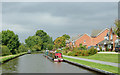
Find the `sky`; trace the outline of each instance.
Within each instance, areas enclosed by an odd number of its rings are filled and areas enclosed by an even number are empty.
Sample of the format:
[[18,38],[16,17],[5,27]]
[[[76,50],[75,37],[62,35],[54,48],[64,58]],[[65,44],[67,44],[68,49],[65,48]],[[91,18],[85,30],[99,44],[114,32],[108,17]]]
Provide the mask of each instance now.
[[26,39],[30,36],[33,36],[37,30],[43,30],[49,34],[53,39],[53,40],[65,34],[67,34],[71,36],[71,37],[74,36],[86,33],[90,35],[92,31],[92,30],[109,28],[112,26],[114,26],[114,22],[118,17],[118,3],[116,2],[3,2],[2,5],[2,30],[6,30],[8,29],[14,31],[15,34],[18,34],[20,42],[24,43],[25,39]]

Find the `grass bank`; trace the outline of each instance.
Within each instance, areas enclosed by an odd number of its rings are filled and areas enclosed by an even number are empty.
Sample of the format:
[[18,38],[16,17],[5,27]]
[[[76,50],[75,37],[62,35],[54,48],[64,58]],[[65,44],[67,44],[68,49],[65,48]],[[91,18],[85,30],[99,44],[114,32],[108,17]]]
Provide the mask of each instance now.
[[0,64],[4,63],[4,62],[14,58],[27,53],[28,52],[22,52],[24,53],[14,54],[16,55],[11,55],[0,57]]
[[108,65],[101,64],[92,62],[90,62],[82,60],[75,59],[71,58],[63,57],[64,59],[74,62],[84,65],[94,68],[100,69],[106,71],[114,73],[118,73],[118,67],[116,67]]
[[120,63],[120,61],[118,61],[118,56],[120,56],[120,54],[107,54],[103,53],[105,54],[99,53],[101,54],[97,54],[90,56],[74,56],[76,57],[90,59],[103,61],[116,63]]

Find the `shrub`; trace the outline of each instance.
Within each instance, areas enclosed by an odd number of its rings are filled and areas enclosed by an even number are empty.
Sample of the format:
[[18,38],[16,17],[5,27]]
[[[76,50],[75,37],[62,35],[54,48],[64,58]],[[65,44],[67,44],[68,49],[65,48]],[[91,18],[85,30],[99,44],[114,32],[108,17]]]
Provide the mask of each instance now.
[[106,51],[109,51],[109,49],[110,48],[106,47]]
[[61,52],[61,50],[56,50],[56,52]]
[[81,44],[79,46],[79,50],[87,50],[86,46]]
[[102,51],[102,47],[101,46],[99,47],[100,51]]
[[11,53],[8,47],[6,46],[1,46],[1,47],[0,51],[1,49],[0,55],[4,56],[8,55],[12,54]]
[[88,52],[89,55],[93,55],[97,53],[97,49],[96,49],[93,47],[89,49]]
[[83,49],[85,50],[79,50],[79,48],[75,47],[70,51],[71,50],[63,50],[63,54],[66,54],[70,56],[86,56],[93,55],[97,53],[97,48],[96,50],[93,46],[91,49],[87,50]]
[[66,54],[69,56],[72,56],[72,51],[70,51]]
[[84,52],[85,57],[86,56],[88,56],[88,51],[86,49]]
[[65,55],[66,55],[66,51],[62,51],[62,54]]

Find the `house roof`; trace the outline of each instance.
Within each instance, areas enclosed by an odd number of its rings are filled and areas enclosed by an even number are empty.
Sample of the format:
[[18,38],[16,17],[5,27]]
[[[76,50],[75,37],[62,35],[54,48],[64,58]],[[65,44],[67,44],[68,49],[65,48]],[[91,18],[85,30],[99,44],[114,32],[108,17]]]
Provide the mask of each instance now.
[[104,40],[98,43],[99,44],[104,44],[106,41],[106,44],[111,44],[112,42],[108,40]]
[[71,42],[76,40],[80,38],[80,37],[84,34],[75,36],[68,40],[65,41],[67,42]]
[[74,37],[73,36],[71,40],[74,40],[72,41],[76,40],[82,36],[83,34],[82,35],[78,35]]
[[106,30],[110,30],[107,28],[103,30],[93,30],[91,34],[91,37],[96,37]]
[[103,30],[93,30],[91,34],[91,37],[95,37]]

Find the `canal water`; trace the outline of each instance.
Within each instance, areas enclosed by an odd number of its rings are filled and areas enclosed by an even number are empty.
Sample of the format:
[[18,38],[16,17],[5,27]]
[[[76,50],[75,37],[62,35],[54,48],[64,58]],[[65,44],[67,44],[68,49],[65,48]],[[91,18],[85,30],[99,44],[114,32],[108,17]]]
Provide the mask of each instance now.
[[98,75],[96,72],[90,71],[86,69],[72,65],[68,63],[64,62],[61,62],[57,63],[59,62],[54,62],[45,57],[41,54],[28,54],[21,56],[17,58],[11,60],[5,63],[1,66],[2,68],[2,72],[5,73],[91,73],[95,75]]

